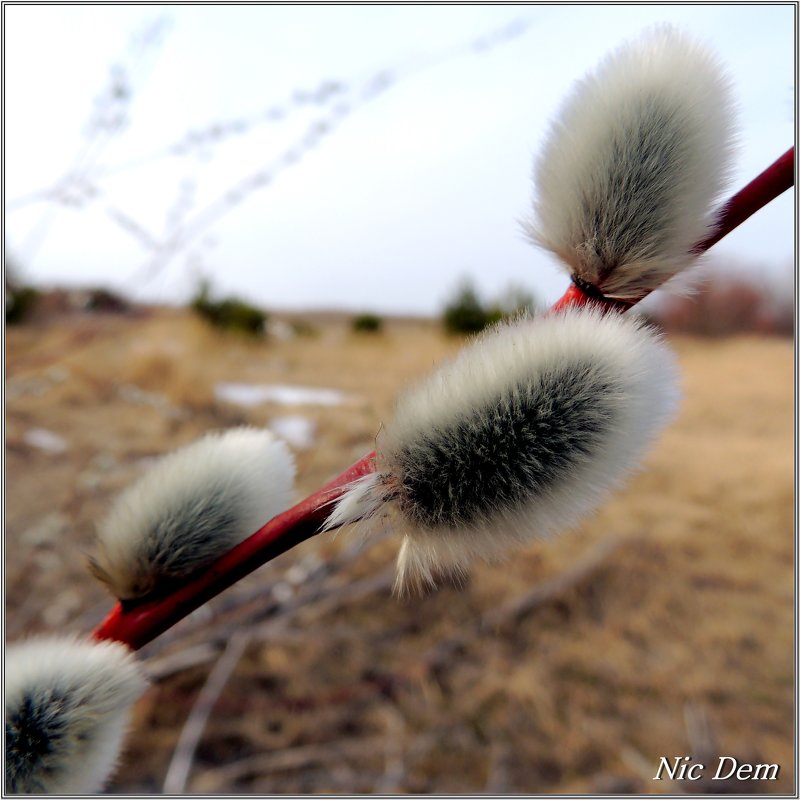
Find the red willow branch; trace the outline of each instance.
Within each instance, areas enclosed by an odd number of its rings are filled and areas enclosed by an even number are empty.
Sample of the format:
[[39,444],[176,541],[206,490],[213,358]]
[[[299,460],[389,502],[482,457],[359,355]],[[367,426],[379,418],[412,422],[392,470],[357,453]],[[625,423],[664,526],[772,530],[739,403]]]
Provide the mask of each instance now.
[[693,252],[699,254],[707,250],[760,209],[794,185],[794,147],[792,147],[722,206],[718,214],[715,229],[710,235],[696,246]]
[[[140,601],[117,603],[108,616],[91,635],[96,640],[115,640],[125,643],[135,650],[141,648],[212,598],[259,567],[320,532],[329,513],[331,504],[342,496],[353,481],[374,471],[375,452],[362,458],[319,490],[295,506],[271,520],[255,533],[216,561],[205,571],[170,594]],[[732,197],[720,210],[714,232],[693,248],[695,255],[704,252],[753,214],[794,184],[794,147]],[[551,307],[551,312],[591,304],[598,305],[608,311],[625,312],[633,303],[605,298],[590,286],[573,283],[562,297]]]
[[352,481],[374,470],[374,452],[368,454],[306,499],[274,518],[256,532],[213,563],[207,570],[168,595],[139,602],[119,602],[92,635],[95,640],[113,639],[127,644],[134,649],[139,649],[205,603],[256,569],[319,532],[330,510],[330,504],[342,495]]

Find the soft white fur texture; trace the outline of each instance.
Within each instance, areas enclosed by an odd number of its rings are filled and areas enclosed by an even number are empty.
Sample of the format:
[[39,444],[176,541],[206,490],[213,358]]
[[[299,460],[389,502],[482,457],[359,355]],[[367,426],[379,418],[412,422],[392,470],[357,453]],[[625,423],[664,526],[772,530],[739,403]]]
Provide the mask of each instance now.
[[140,667],[127,647],[119,643],[82,641],[74,637],[47,636],[8,646],[5,657],[6,792],[29,794],[91,794],[100,791],[115,767],[128,724],[130,708],[146,688],[147,682]]
[[323,527],[323,531],[332,530],[373,515],[382,507],[384,491],[383,484],[384,476],[374,472],[358,478],[347,486],[347,490],[336,502]]
[[690,250],[706,236],[713,222],[712,204],[725,187],[730,172],[734,138],[734,105],[729,81],[712,51],[667,25],[655,28],[606,57],[596,69],[579,81],[558,112],[534,166],[534,220],[525,224],[531,239],[558,255],[573,276],[590,284],[609,297],[636,300],[688,266],[695,259]]
[[222,555],[291,505],[295,464],[287,446],[269,431],[243,427],[219,433],[212,433],[162,458],[118,498],[98,531],[96,553],[90,561],[91,571],[121,599],[132,599],[152,592],[163,582],[188,576]]
[[[378,435],[377,472],[356,481],[327,521],[330,528],[362,519],[390,516],[404,535],[398,562],[398,590],[410,584],[432,583],[436,571],[462,571],[476,558],[494,560],[516,545],[570,527],[595,507],[633,470],[649,443],[672,416],[678,396],[674,358],[659,336],[632,315],[602,314],[593,310],[573,310],[500,325],[475,341],[398,400],[394,417]],[[558,420],[560,412],[549,409],[547,392],[538,390],[547,375],[551,385],[563,375],[567,394],[583,404],[575,407],[597,431],[589,452],[581,452],[567,441],[568,471],[542,475],[543,488],[502,487],[523,493],[521,501],[505,507],[495,495],[474,499],[486,509],[470,523],[445,526],[421,524],[403,472],[409,453],[421,452],[423,458],[441,442],[438,458],[464,459],[456,438],[479,425],[485,427],[492,439],[514,441],[506,431],[491,428],[499,418],[494,411],[524,391],[535,400],[527,418],[543,417]],[[458,488],[441,485],[430,490],[441,494],[443,504]],[[589,377],[582,383],[581,368],[590,364]],[[545,450],[549,442],[533,442],[532,449]],[[561,447],[557,430],[550,437]],[[514,420],[512,426],[527,424],[527,420]],[[582,420],[565,420],[580,427]]]

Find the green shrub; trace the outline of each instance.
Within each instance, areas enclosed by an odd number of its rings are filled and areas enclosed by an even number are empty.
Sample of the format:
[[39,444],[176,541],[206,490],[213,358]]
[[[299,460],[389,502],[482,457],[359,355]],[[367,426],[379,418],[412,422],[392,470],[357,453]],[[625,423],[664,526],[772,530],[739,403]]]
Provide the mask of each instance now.
[[267,313],[235,297],[231,297],[220,300],[211,299],[210,288],[208,281],[202,281],[191,303],[192,309],[214,326],[224,330],[253,335],[264,335]]
[[491,322],[490,313],[483,305],[470,279],[463,279],[457,289],[452,299],[446,304],[443,314],[443,321],[445,328],[449,333],[460,334],[466,334],[479,332]]
[[452,298],[445,307],[443,315],[443,324],[449,333],[476,333],[502,320],[515,317],[522,313],[532,316],[537,312],[538,304],[534,295],[519,285],[511,284],[494,303],[487,305],[483,303],[470,279],[466,278],[461,281]]
[[36,289],[28,286],[13,286],[6,284],[5,307],[5,320],[7,324],[19,324],[27,318],[37,301],[39,294]]
[[85,310],[95,312],[104,312],[123,313],[130,310],[130,303],[117,293],[104,288],[94,288],[87,291]]
[[352,323],[352,330],[355,332],[377,333],[381,331],[383,326],[383,320],[377,315],[370,313],[363,313],[353,318]]

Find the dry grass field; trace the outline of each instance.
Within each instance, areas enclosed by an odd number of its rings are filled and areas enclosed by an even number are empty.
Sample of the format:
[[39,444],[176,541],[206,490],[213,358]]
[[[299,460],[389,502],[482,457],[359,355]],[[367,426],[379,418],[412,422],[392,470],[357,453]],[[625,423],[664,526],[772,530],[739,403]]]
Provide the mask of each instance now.
[[[389,531],[370,539],[351,534],[318,537],[261,569],[142,650],[153,684],[138,706],[126,752],[110,792],[160,793],[179,737],[192,714],[181,755],[174,763],[170,787],[203,793],[558,793],[790,792],[794,790],[793,348],[789,339],[745,337],[710,340],[677,337],[684,396],[679,416],[651,452],[643,470],[579,529],[527,548],[502,565],[476,567],[464,585],[445,585],[425,596],[399,600],[391,595],[392,561],[398,544]],[[7,330],[6,435],[6,634],[9,641],[40,631],[89,631],[112,605],[84,568],[95,524],[117,492],[137,477],[150,459],[214,429],[241,424],[269,425],[279,417],[302,415],[314,424],[314,446],[297,450],[299,499],[368,451],[397,391],[460,346],[433,322],[390,320],[381,334],[351,334],[346,318],[305,315],[315,331],[286,340],[251,341],[215,332],[184,311],[144,310],[126,315],[65,314]],[[338,406],[231,405],[215,397],[214,386],[226,382],[336,388],[346,395]],[[710,781],[720,756],[781,765],[776,781]],[[660,759],[687,755],[708,766],[699,782],[653,781]]]

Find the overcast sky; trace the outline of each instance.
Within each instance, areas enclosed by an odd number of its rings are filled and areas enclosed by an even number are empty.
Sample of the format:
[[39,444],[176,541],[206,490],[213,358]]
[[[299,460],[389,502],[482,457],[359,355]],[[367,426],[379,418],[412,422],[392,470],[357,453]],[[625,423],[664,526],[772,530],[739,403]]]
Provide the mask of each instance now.
[[[570,86],[610,50],[655,22],[673,22],[714,48],[730,71],[740,108],[740,145],[732,189],[747,182],[794,143],[794,7],[790,5],[647,5],[581,6],[4,6],[6,251],[32,283],[105,285],[146,300],[184,301],[204,274],[220,292],[235,293],[271,308],[339,308],[435,314],[461,275],[471,274],[486,297],[500,293],[509,283],[522,284],[548,302],[556,298],[568,282],[549,257],[524,241],[519,222],[530,209],[530,166],[553,114]],[[714,248],[716,257],[789,271],[793,258],[793,194],[788,192]],[[162,246],[172,238],[174,249],[166,257]]]

